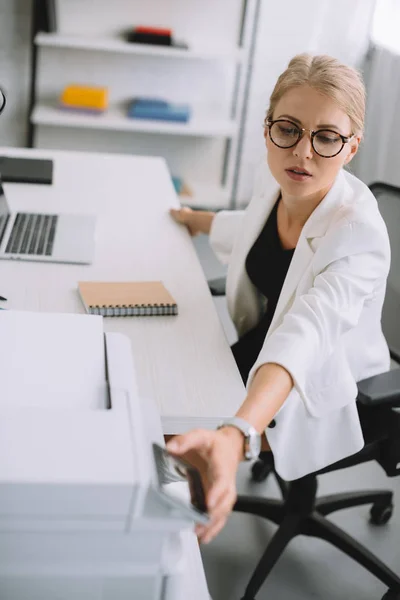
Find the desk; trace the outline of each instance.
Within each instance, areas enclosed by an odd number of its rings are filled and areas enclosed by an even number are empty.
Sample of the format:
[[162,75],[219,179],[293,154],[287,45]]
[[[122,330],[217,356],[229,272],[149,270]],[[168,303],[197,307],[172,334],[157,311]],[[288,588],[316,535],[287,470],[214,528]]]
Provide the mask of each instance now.
[[179,316],[173,317],[104,318],[104,330],[121,332],[129,336],[132,344],[141,397],[153,397],[161,414],[164,434],[182,433],[193,427],[215,427],[222,418],[233,415],[244,399],[244,388],[213,303],[202,269],[187,231],[172,221],[167,209],[179,205],[164,159],[159,158],[72,152],[2,148],[0,152],[15,156],[54,158],[54,181],[52,186],[40,185],[4,184],[8,200],[13,209],[28,211],[94,213],[98,216],[95,259],[93,265],[70,265],[9,261],[0,261],[1,294],[8,298],[7,306],[15,309],[54,312],[84,312],[77,290],[77,280],[162,280],[178,302]]
[[[124,333],[131,339],[140,394],[155,400],[162,418],[164,434],[180,433],[197,426],[213,427],[224,417],[233,415],[244,398],[244,388],[215,309],[205,278],[189,235],[184,228],[174,224],[168,213],[169,208],[179,205],[164,159],[70,152],[1,148],[0,153],[17,156],[54,158],[54,182],[53,186],[5,184],[6,194],[12,209],[27,211],[93,213],[98,215],[95,261],[91,266],[9,261],[0,261],[1,293],[8,298],[7,306],[14,309],[52,312],[85,312],[76,290],[78,280],[162,280],[178,302],[179,317],[104,318],[105,330]],[[192,533],[188,531],[183,534],[188,562],[187,576],[189,596],[195,600],[205,600],[208,596],[198,548]]]

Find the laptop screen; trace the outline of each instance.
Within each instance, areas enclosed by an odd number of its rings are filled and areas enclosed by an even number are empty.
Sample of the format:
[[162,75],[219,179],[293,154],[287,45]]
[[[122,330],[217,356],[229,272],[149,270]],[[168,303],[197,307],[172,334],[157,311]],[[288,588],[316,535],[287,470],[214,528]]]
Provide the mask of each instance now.
[[1,243],[7,224],[10,211],[6,198],[4,190],[2,183],[0,178],[0,243]]

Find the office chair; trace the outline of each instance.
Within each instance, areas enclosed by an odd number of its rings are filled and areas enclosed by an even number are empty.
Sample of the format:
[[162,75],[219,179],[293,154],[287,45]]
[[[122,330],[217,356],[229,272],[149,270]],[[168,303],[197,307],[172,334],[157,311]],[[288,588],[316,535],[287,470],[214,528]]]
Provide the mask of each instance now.
[[[374,460],[381,466],[389,477],[400,475],[400,412],[395,409],[400,407],[400,369],[395,369],[386,373],[369,378],[358,383],[358,392],[357,404],[366,444],[360,452],[319,471],[289,483],[282,480],[274,470],[272,453],[263,451],[252,469],[252,478],[256,481],[263,481],[271,472],[276,478],[283,497],[282,501],[250,496],[239,496],[233,510],[263,517],[278,525],[278,529],[270,541],[247,586],[242,600],[254,600],[257,593],[291,539],[298,535],[306,535],[322,539],[332,544],[363,566],[389,587],[382,600],[400,600],[400,578],[376,556],[325,517],[338,510],[372,503],[370,514],[371,523],[378,526],[388,523],[393,513],[393,493],[389,490],[350,492],[317,498],[317,476],[326,473]],[[400,188],[381,183],[374,183],[370,187],[378,201],[380,210],[388,228],[392,251],[392,265],[398,267],[400,256],[400,198]],[[389,275],[382,319],[383,330],[390,347],[391,358],[400,364],[400,274],[397,282],[394,266]],[[224,280],[209,282],[220,296],[224,291]],[[279,426],[279,418],[274,425]]]
[[224,296],[226,293],[226,277],[219,277],[221,278],[216,278],[208,281],[208,285],[212,296]]

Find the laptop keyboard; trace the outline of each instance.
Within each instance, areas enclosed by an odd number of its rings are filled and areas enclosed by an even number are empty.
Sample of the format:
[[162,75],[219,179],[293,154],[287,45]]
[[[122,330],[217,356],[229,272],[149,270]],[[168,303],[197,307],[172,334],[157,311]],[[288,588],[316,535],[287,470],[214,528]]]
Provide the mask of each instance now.
[[50,215],[23,213],[17,213],[7,245],[4,253],[46,256],[52,255],[58,217],[57,215]]
[[5,215],[0,217],[0,244],[1,244],[9,219],[9,215]]

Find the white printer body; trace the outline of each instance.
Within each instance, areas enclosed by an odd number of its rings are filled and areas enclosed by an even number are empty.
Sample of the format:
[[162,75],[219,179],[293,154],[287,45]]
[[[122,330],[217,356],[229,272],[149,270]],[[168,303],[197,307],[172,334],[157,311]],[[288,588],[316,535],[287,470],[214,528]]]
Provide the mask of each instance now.
[[184,515],[164,502],[159,492],[151,442],[162,440],[161,424],[157,413],[150,401],[139,400],[129,340],[123,334],[105,334],[108,406],[102,409],[37,406],[0,405],[0,600],[187,600],[187,590],[184,585],[186,562],[183,540],[191,524]]

